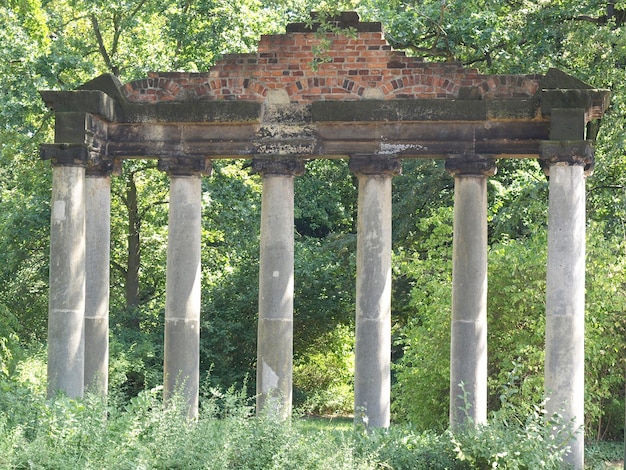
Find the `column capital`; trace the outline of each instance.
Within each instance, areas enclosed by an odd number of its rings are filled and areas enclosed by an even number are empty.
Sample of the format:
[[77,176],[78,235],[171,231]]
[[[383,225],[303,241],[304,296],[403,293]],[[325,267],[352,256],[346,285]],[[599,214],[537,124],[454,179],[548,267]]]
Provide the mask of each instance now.
[[165,157],[159,158],[158,165],[158,169],[165,172],[169,176],[176,176],[180,177],[189,176],[210,176],[212,171],[212,161],[208,158],[192,158],[181,156],[177,156],[173,157]]
[[400,159],[391,156],[371,155],[351,155],[349,162],[349,167],[352,172],[358,175],[374,175],[387,176],[391,177],[400,175],[402,171],[402,165]]
[[44,160],[50,160],[53,166],[72,166],[85,167],[90,158],[90,148],[84,144],[52,143],[54,144],[40,144],[40,157]]
[[540,155],[539,162],[545,174],[549,175],[550,167],[554,165],[569,166],[583,166],[585,175],[588,176],[592,174],[595,165],[593,144],[589,141],[542,141],[540,145]]
[[261,175],[262,176],[272,175],[293,176],[300,176],[304,174],[305,170],[303,160],[295,158],[267,157],[255,157],[252,161],[252,173]]
[[107,177],[112,174],[121,175],[121,160],[117,159],[106,159],[97,154],[91,154],[86,164],[86,171],[85,176],[90,177]]
[[495,160],[492,156],[474,155],[452,155],[445,159],[445,168],[452,176],[482,176],[486,177],[495,175],[497,171]]

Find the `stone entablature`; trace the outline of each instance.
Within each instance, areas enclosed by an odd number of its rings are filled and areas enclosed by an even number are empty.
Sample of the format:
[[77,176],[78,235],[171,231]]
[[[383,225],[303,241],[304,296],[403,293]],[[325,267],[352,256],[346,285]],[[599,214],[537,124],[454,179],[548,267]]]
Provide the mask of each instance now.
[[[99,76],[74,91],[42,91],[43,100],[56,111],[55,143],[42,146],[43,158],[72,160],[73,146],[110,163],[132,158],[184,158],[200,160],[222,158],[254,158],[260,156],[311,158],[344,158],[354,155],[378,155],[384,159],[391,155],[401,158],[446,158],[451,155],[490,155],[494,158],[535,158],[540,155],[543,140],[594,140],[593,125],[586,131],[588,123],[601,118],[608,105],[609,92],[598,90],[555,68],[542,75],[484,75],[455,63],[427,63],[394,50],[386,43],[379,23],[359,22],[356,14],[342,14],[340,25],[353,28],[354,35],[318,33],[302,24],[288,25],[287,33],[262,37],[257,53],[227,55],[206,73],[151,73],[147,78],[124,84],[112,75]],[[326,39],[327,47],[320,55],[317,50]]]

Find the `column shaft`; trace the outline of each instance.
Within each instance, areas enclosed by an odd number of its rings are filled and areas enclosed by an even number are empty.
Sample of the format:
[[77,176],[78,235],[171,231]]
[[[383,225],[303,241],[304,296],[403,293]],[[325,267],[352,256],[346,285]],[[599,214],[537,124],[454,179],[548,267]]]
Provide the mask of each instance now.
[[111,198],[110,191],[111,179],[108,175],[88,175],[85,181],[86,237],[86,283],[85,310],[85,355],[84,378],[85,387],[95,393],[106,394],[108,386],[109,320],[110,231],[110,210]]
[[176,393],[181,393],[187,402],[190,416],[195,417],[198,411],[199,377],[199,349],[201,293],[201,181],[200,175],[170,175],[170,194],[168,230],[165,329],[164,374],[164,397],[167,401]]
[[286,418],[291,415],[292,392],[293,322],[294,262],[294,212],[294,175],[265,174],[263,180],[260,251],[258,339],[257,350],[257,412],[267,411]]
[[380,427],[388,427],[390,423],[390,370],[391,348],[391,177],[364,175],[359,178],[357,249],[356,316],[355,371],[355,416],[358,420],[365,418],[367,426]]
[[85,167],[81,166],[54,165],[53,169],[50,248],[48,343],[48,395],[51,396],[60,391],[71,397],[82,397],[84,390],[84,323],[85,301],[85,218],[84,195]]
[[446,161],[446,168],[455,176],[452,287],[451,349],[450,354],[450,425],[453,429],[458,428],[467,423],[476,424],[486,423],[487,418],[487,184],[487,176],[495,173],[495,166],[491,160],[476,156],[451,158]]
[[549,186],[548,257],[547,267],[546,310],[545,381],[545,388],[548,399],[546,407],[549,415],[561,413],[565,425],[572,423],[579,432],[570,440],[571,452],[567,459],[574,468],[583,468],[584,452],[584,436],[582,429],[584,422],[584,357],[585,261],[585,186],[584,169],[582,165],[552,165],[549,169],[550,178]]
[[390,394],[391,384],[390,375],[391,353],[391,298],[392,176],[400,173],[400,162],[395,159],[385,159],[381,161],[366,157],[353,157],[350,162],[350,167],[358,176],[358,201],[356,307],[355,366],[355,423],[362,423],[369,427],[388,427],[390,423]]

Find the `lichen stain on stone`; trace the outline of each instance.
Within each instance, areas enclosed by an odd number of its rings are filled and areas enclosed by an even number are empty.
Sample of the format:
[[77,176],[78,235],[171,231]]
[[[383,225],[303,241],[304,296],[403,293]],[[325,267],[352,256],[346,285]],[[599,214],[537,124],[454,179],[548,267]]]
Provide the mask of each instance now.
[[62,221],[66,219],[66,205],[65,201],[61,200],[56,200],[58,201],[54,201],[52,211],[52,219],[55,221]]
[[278,143],[274,141],[268,141],[268,144],[257,143],[255,153],[265,155],[302,155],[304,154],[308,155],[314,153],[315,147],[315,142],[307,143]]
[[277,388],[279,383],[279,377],[273,369],[263,360],[262,363],[262,383],[263,393],[266,393],[272,390]]
[[417,150],[419,151],[424,150],[428,150],[428,147],[417,144],[389,144],[384,142],[380,142],[380,149],[378,154],[385,155],[395,155],[400,154],[408,150]]

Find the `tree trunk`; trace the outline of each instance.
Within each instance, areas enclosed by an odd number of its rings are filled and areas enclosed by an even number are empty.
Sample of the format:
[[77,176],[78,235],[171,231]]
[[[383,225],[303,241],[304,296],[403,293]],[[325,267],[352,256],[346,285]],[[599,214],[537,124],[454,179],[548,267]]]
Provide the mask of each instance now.
[[[128,213],[128,233],[127,237],[128,261],[126,273],[125,298],[127,308],[132,309],[139,306],[139,273],[141,257],[140,240],[140,232],[141,220],[139,214],[137,196],[137,188],[134,179],[134,173],[129,173],[126,185],[126,197]],[[138,319],[134,319],[132,323],[137,323],[135,326],[138,328]]]

